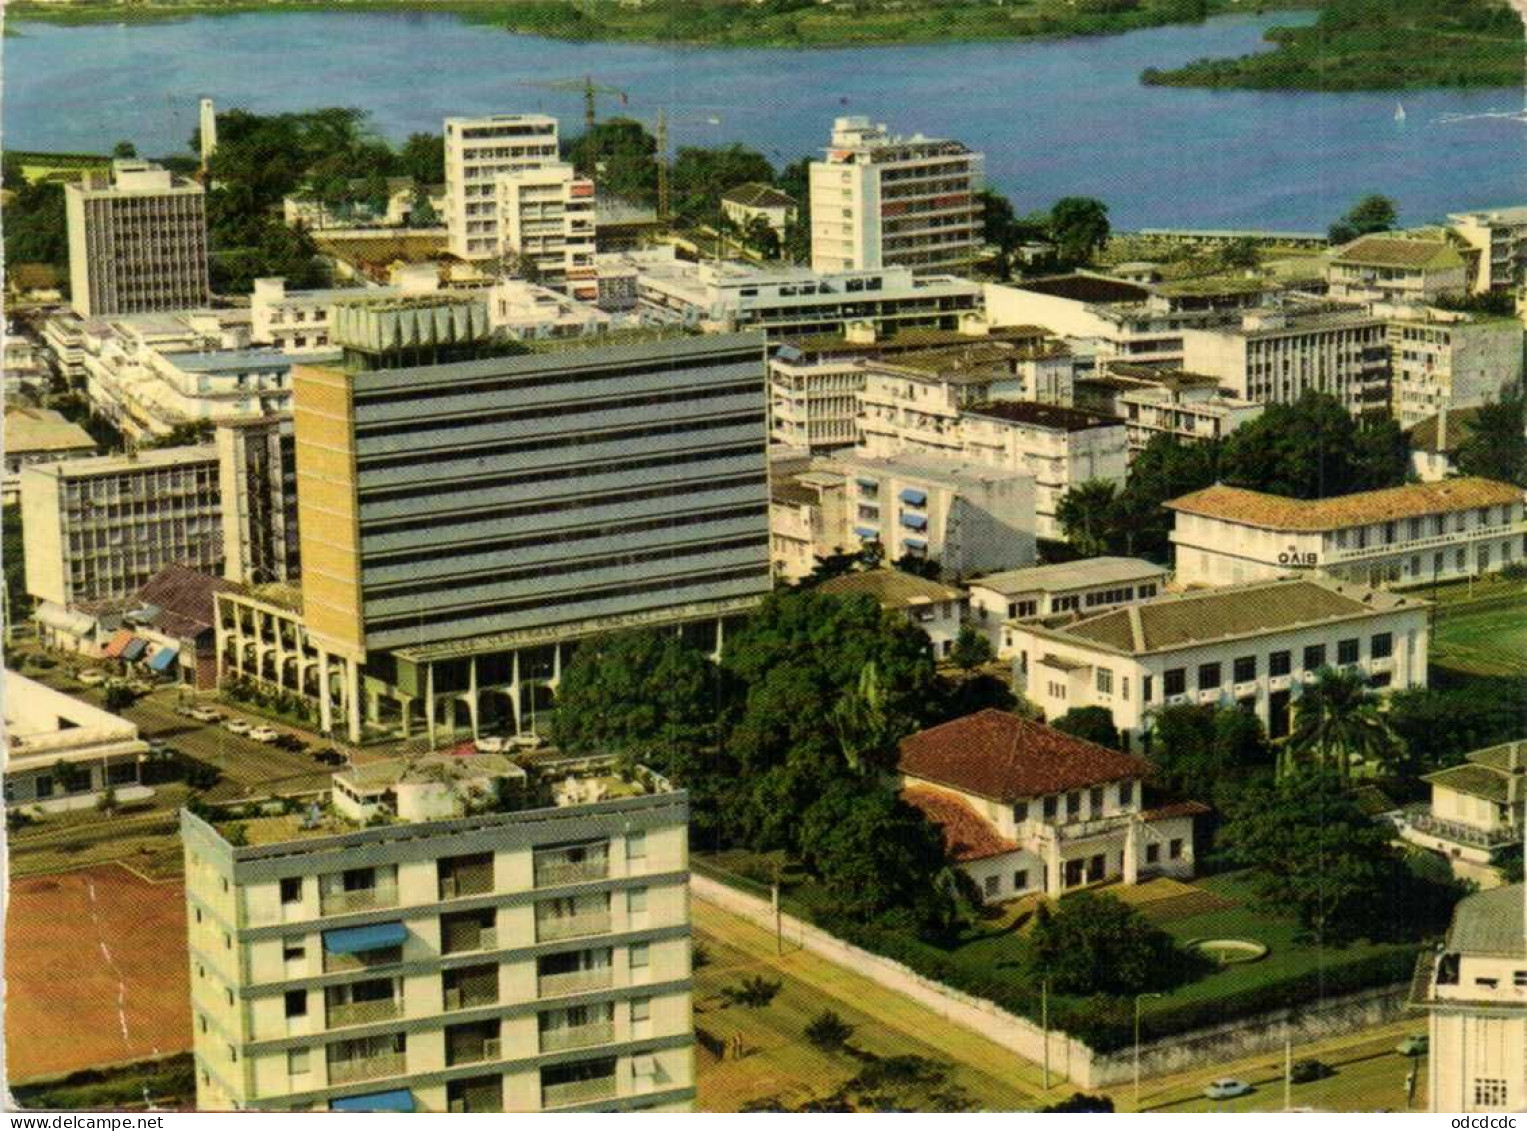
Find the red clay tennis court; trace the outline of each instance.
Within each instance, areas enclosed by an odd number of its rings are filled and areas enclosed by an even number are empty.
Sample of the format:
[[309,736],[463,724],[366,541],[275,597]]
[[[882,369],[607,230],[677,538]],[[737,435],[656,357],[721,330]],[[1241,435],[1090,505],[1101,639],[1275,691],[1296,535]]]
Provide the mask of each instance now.
[[180,883],[150,883],[116,864],[12,880],[5,922],[6,1059],[9,1078],[20,1081],[187,1050],[192,1044],[183,888]]

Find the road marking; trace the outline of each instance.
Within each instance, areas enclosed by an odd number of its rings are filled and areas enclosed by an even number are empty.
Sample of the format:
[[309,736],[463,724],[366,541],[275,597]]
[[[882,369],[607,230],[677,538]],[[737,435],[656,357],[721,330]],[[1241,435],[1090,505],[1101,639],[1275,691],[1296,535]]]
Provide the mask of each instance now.
[[105,942],[93,878],[87,877],[87,889],[91,907],[91,918],[97,934],[97,943],[105,964],[117,977],[117,1013],[124,1046],[131,1049],[131,1034],[125,1009],[126,1003],[126,989],[125,978]]

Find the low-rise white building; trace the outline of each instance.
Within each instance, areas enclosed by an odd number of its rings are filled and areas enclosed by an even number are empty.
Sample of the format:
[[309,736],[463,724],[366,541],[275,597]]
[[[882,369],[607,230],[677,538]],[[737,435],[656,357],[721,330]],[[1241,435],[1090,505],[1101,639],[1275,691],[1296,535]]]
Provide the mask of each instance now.
[[530,339],[576,337],[594,334],[628,322],[624,317],[612,315],[592,304],[576,300],[550,287],[515,279],[505,279],[496,283],[486,295],[489,325],[516,339]]
[[135,724],[8,669],[3,680],[4,724],[4,791],[6,806],[44,812],[93,807],[108,787],[122,803],[147,797],[153,791],[139,784],[139,768],[148,750]]
[[1527,279],[1527,205],[1450,214],[1448,218],[1452,231],[1470,245],[1477,254],[1469,288],[1474,292],[1503,291],[1509,293],[1519,289]]
[[827,579],[816,586],[819,592],[834,596],[866,595],[872,598],[886,611],[899,613],[928,636],[935,657],[944,658],[950,654],[959,634],[968,597],[965,591],[936,581],[892,569],[879,568],[852,572]]
[[1364,236],[1342,248],[1329,262],[1327,269],[1328,292],[1335,298],[1359,302],[1373,302],[1399,306],[1424,305],[1445,294],[1462,294],[1468,287],[1468,274],[1463,257],[1451,243],[1444,239],[1431,239],[1382,234]]
[[783,240],[787,226],[794,221],[797,208],[796,201],[787,194],[771,186],[756,182],[749,182],[724,191],[721,198],[722,213],[744,233],[755,220],[762,219]]
[[1518,883],[1468,895],[1456,907],[1444,944],[1421,954],[1409,1004],[1429,1013],[1428,1098],[1431,1112],[1497,1113],[1505,1126],[1507,1114],[1527,1109],[1527,932],[1524,928],[1524,885]]
[[1125,425],[1131,459],[1157,435],[1169,434],[1184,442],[1220,439],[1262,414],[1265,406],[1221,392],[1217,377],[1125,362],[1110,362],[1106,374],[1093,376],[1077,382],[1076,405],[1123,419]]
[[1405,840],[1440,853],[1452,861],[1475,865],[1490,865],[1508,847],[1523,844],[1524,806],[1527,802],[1527,741],[1516,741],[1470,752],[1462,763],[1423,776],[1431,790],[1430,804],[1407,807],[1400,830]]
[[1292,499],[1218,484],[1166,502],[1164,506],[1175,513],[1173,533],[1176,581],[1184,585],[1222,585],[1318,572],[1370,584],[1416,584],[1457,579],[1491,572],[1527,557],[1522,490],[1512,485],[1479,478],[1458,478],[1313,500]]
[[1423,482],[1434,482],[1447,478],[1456,471],[1456,457],[1464,441],[1470,434],[1479,408],[1452,410],[1443,408],[1439,413],[1416,424],[1409,430],[1408,436],[1411,452],[1411,465],[1415,476]]
[[1257,714],[1273,739],[1287,736],[1299,688],[1325,666],[1360,670],[1375,687],[1399,690],[1426,685],[1430,603],[1420,599],[1316,578],[1297,578],[1161,596],[1141,604],[1074,618],[1017,623],[1012,630],[1020,690],[1052,719],[1076,708],[1096,706],[1108,709],[1127,744],[1144,738],[1153,710],[1179,703],[1206,703],[1239,707]]
[[1013,627],[1016,622],[1071,612],[1089,613],[1116,606],[1147,601],[1164,590],[1171,574],[1166,568],[1139,558],[1100,557],[994,573],[967,581],[970,594],[970,622],[987,634],[999,658],[1013,657]]
[[1144,794],[1151,764],[1138,757],[1108,749],[1010,713],[989,709],[911,735],[900,743],[898,767],[904,799],[941,827],[950,854],[990,903],[1036,893],[1053,897],[1084,886],[1117,881],[1128,885],[1157,874],[1190,879],[1194,871],[1194,819],[1208,808],[1192,801],[1147,807]]
[[4,426],[4,465],[3,498],[7,505],[20,501],[20,473],[24,467],[94,455],[97,449],[96,443],[89,433],[54,410],[24,406],[6,407]]

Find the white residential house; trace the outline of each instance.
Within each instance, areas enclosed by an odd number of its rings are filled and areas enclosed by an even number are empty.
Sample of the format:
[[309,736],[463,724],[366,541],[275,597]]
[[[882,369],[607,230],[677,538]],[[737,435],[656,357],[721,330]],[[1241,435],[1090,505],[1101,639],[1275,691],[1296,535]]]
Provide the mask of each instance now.
[[1318,572],[1370,584],[1416,584],[1457,579],[1496,571],[1527,556],[1527,524],[1523,517],[1523,490],[1509,484],[1478,478],[1457,478],[1313,500],[1294,499],[1217,484],[1164,503],[1174,514],[1175,579],[1182,585],[1221,585]]
[[793,222],[796,214],[796,201],[787,194],[771,186],[756,182],[749,182],[724,191],[721,198],[722,213],[744,233],[754,221],[761,218],[783,240],[788,225]]
[[1452,244],[1444,239],[1428,239],[1383,234],[1364,236],[1345,246],[1331,260],[1327,269],[1328,292],[1335,298],[1361,302],[1374,302],[1397,306],[1424,305],[1445,294],[1461,294],[1468,289],[1468,273],[1464,258]]
[[1157,874],[1190,879],[1195,869],[1193,821],[1208,808],[1193,801],[1147,807],[1144,796],[1150,764],[1138,757],[1108,749],[1013,714],[987,709],[911,735],[901,742],[898,762],[903,798],[941,826],[949,852],[990,903],[1032,894],[1054,897],[1084,886],[1116,881],[1131,884]]
[[969,580],[971,622],[988,636],[999,658],[1014,657],[1013,630],[1016,622],[1071,612],[1091,612],[1152,599],[1164,590],[1170,577],[1169,569],[1141,559],[1106,556],[995,573]]
[[1527,932],[1524,928],[1524,886],[1519,883],[1470,894],[1457,904],[1448,934],[1440,947],[1422,952],[1408,1003],[1429,1014],[1428,1097],[1431,1111],[1442,1113],[1491,1113],[1504,1122],[1527,1107]]
[[1078,707],[1107,707],[1128,745],[1141,741],[1151,728],[1151,714],[1161,707],[1181,703],[1205,703],[1239,707],[1257,714],[1273,739],[1287,736],[1300,687],[1325,666],[1360,671],[1375,688],[1399,690],[1426,685],[1430,603],[1419,598],[1311,577],[1165,595],[1143,603],[1087,615],[1017,623],[1013,628],[1019,689],[1051,719]]
[[1519,852],[1523,837],[1524,805],[1527,801],[1527,741],[1514,741],[1467,753],[1464,762],[1423,776],[1431,790],[1431,803],[1406,809],[1401,834],[1408,841],[1440,853],[1452,860],[1481,866],[1493,863],[1498,854],[1514,846]]
[[969,595],[965,591],[942,583],[892,569],[880,568],[852,572],[827,579],[816,587],[820,593],[841,596],[863,594],[872,597],[884,610],[899,612],[914,626],[926,633],[930,640],[935,658],[948,657],[958,637]]

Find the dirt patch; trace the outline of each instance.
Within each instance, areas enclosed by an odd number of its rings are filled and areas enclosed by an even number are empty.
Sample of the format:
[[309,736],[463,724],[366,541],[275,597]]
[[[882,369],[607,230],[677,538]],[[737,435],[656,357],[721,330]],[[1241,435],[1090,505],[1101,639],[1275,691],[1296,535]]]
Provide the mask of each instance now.
[[5,926],[6,1052],[9,1075],[17,1081],[189,1050],[192,1042],[183,886],[178,883],[151,883],[122,867],[108,865],[42,877],[18,878],[11,885]]

